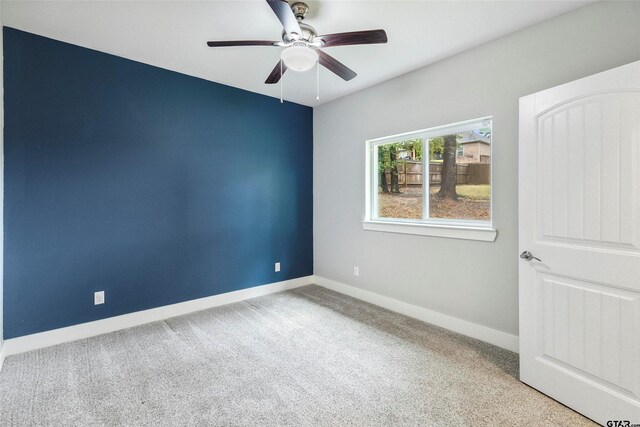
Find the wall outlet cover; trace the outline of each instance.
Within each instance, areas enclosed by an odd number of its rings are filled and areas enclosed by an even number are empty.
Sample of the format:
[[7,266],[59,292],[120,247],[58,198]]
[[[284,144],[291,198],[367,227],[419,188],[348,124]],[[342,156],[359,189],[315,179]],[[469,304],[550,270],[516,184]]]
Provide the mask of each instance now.
[[105,300],[105,293],[104,291],[94,292],[94,305],[97,305],[104,304]]
[[276,262],[275,265],[275,272],[280,272],[281,268],[280,262]]

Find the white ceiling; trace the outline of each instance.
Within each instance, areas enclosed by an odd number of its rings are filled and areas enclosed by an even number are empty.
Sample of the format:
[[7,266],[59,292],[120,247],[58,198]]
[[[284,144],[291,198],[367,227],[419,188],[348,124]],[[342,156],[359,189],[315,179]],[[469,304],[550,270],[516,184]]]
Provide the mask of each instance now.
[[[2,2],[2,20],[4,25],[149,64],[275,97],[280,97],[280,85],[265,85],[264,81],[279,59],[280,48],[266,47],[210,48],[204,43],[208,40],[259,39],[280,41],[281,25],[264,0],[204,1],[6,1]],[[315,72],[298,73],[288,72],[283,79],[285,99],[305,105],[314,106],[376,84],[515,31],[585,5],[590,1],[388,1],[309,0],[310,12],[305,21],[314,26],[320,34],[382,28],[387,31],[389,43],[385,45],[352,46],[327,48],[326,51],[358,73],[356,79],[346,82],[324,69],[320,73],[321,101],[315,101]]]

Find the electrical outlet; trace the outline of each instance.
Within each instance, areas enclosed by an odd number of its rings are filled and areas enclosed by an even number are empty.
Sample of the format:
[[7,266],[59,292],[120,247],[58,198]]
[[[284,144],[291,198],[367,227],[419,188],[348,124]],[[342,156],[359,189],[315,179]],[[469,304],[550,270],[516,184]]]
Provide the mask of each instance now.
[[94,305],[98,305],[106,303],[105,302],[105,293],[104,291],[94,292]]
[[353,271],[354,276],[359,276],[359,268],[358,266],[354,266]]
[[281,268],[280,262],[276,262],[275,265],[275,272],[280,272]]

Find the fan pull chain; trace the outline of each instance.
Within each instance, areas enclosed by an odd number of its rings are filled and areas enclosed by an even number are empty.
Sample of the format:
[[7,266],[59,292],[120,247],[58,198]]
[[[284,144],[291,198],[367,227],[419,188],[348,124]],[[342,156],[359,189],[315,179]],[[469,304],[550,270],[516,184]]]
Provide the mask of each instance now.
[[316,81],[317,79],[316,85],[317,93],[316,100],[318,100],[320,99],[319,92],[320,88],[319,87],[320,83],[319,82],[319,61],[317,61],[316,64]]
[[282,105],[283,101],[283,70],[282,72],[283,66],[283,62],[281,58],[280,63],[280,102]]

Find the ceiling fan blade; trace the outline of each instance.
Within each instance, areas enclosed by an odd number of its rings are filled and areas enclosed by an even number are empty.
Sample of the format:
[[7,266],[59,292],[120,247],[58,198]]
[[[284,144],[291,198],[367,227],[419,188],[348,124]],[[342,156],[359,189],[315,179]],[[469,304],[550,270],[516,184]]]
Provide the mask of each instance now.
[[328,54],[320,50],[316,50],[319,56],[319,63],[346,81],[350,80],[357,76],[355,72]]
[[372,30],[349,32],[331,34],[319,36],[325,43],[322,47],[326,47],[350,45],[372,44],[387,43],[388,39],[385,31],[381,29]]
[[208,41],[207,44],[210,47],[224,47],[247,46],[276,46],[281,42],[274,41],[252,40],[246,40],[242,41]]
[[273,84],[278,83],[282,76],[286,71],[287,67],[281,59],[276,65],[268,77],[265,82],[267,84]]
[[280,0],[266,0],[269,5],[278,18],[282,24],[286,33],[290,34],[294,33],[298,35],[302,34],[300,27],[296,18],[290,6],[286,1]]

